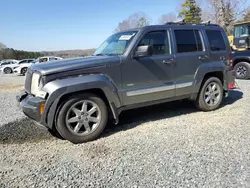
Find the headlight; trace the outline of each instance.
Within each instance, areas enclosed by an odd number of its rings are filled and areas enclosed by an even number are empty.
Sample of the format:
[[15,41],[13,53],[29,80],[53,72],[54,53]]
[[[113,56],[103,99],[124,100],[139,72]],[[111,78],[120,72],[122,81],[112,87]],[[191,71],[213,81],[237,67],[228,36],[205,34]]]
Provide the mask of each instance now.
[[45,98],[47,93],[41,90],[42,85],[42,81],[40,75],[37,73],[33,73],[32,77],[31,86],[31,94],[32,94],[38,97]]

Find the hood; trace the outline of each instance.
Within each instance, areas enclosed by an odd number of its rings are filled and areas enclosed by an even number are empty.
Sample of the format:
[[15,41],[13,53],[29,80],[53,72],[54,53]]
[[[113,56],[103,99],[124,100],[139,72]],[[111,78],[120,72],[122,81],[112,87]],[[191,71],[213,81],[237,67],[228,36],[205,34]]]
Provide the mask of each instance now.
[[118,56],[89,56],[85,57],[79,58],[74,58],[59,60],[43,63],[34,64],[30,66],[30,70],[33,71],[38,71],[43,75],[47,75],[56,73],[76,70],[88,68],[92,68],[102,66],[106,66],[104,65],[120,62],[120,57]]

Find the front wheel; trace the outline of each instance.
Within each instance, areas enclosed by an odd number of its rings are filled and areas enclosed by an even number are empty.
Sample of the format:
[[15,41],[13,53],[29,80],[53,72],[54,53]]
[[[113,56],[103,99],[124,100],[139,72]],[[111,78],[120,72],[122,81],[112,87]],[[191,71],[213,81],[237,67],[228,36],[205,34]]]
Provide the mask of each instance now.
[[90,93],[78,95],[73,96],[68,99],[63,103],[61,108],[59,111],[56,124],[56,128],[59,133],[63,138],[72,142],[76,144],[91,141],[97,138],[103,131],[106,126],[108,118],[108,112],[107,107],[104,101],[99,97],[95,95]]
[[203,84],[196,102],[196,106],[201,110],[206,111],[212,111],[217,109],[221,105],[223,98],[223,87],[221,82],[218,78],[214,77],[210,77]]

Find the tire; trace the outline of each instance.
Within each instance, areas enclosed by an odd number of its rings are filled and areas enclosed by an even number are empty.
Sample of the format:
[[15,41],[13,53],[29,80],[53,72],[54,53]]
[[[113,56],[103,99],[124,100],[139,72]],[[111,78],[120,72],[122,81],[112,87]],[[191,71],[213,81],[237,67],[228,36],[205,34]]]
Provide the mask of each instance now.
[[[222,102],[223,98],[223,87],[221,81],[216,77],[209,77],[211,78],[207,78],[203,83],[201,87],[201,89],[197,98],[196,103],[197,108],[203,111],[211,111],[215,110],[219,108]],[[214,89],[214,85],[216,85],[216,89],[213,93],[209,92],[210,90],[210,85],[213,91]],[[208,100],[209,99],[208,103],[206,100]],[[217,100],[214,100],[215,99]]]
[[59,139],[64,140],[64,138],[59,134],[57,130],[53,128],[54,129],[48,129],[48,132],[53,136]]
[[21,69],[21,75],[25,75],[27,71],[27,68],[25,67]]
[[[104,101],[99,97],[93,94],[89,93],[85,93],[80,95],[75,95],[71,97],[64,101],[59,110],[56,123],[55,122],[55,127],[59,134],[65,139],[75,144],[78,144],[94,140],[99,137],[99,136],[103,131],[106,126],[108,118],[108,110],[106,105]],[[87,106],[85,110],[83,110],[83,102]],[[92,119],[99,123],[93,123]],[[94,109],[92,112],[90,111],[95,108],[95,112],[93,113]]]
[[239,79],[249,79],[250,77],[250,63],[246,62],[241,62],[237,63],[234,67],[234,69],[236,74],[236,78]]
[[12,69],[8,67],[4,68],[4,73],[7,74],[11,74],[12,73]]

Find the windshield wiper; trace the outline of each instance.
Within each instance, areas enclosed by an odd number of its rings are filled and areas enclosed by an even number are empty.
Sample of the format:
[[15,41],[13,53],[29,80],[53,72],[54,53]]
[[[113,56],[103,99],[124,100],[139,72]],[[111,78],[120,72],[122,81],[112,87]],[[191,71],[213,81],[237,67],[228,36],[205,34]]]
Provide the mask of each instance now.
[[103,56],[107,54],[100,53],[95,55],[96,56]]

